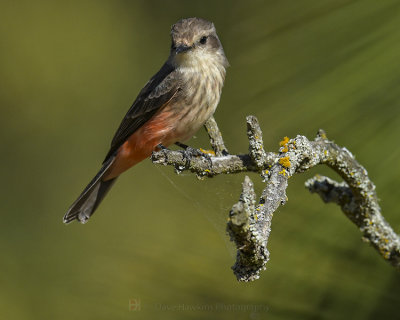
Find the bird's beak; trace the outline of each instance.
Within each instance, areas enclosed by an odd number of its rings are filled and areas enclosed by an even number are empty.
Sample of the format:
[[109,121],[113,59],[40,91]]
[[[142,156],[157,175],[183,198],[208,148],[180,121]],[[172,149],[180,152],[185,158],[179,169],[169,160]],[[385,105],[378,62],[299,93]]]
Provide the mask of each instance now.
[[176,54],[183,53],[188,51],[193,48],[191,46],[181,45],[177,47],[175,51],[176,51]]

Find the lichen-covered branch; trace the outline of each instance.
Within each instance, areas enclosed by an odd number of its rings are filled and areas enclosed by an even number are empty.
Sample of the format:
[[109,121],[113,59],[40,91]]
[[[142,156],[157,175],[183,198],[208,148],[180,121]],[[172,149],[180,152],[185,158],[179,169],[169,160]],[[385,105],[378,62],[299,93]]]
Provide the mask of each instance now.
[[237,257],[235,265],[232,267],[238,279],[242,281],[256,280],[259,276],[259,271],[264,268],[269,258],[269,253],[267,247],[267,243],[270,230],[270,224],[272,216],[262,221],[270,221],[267,229],[267,234],[259,231],[258,216],[259,206],[256,206],[256,195],[254,191],[253,184],[247,175],[242,185],[242,193],[239,202],[233,206],[230,212],[227,229],[232,241],[235,242],[237,249]]
[[219,174],[246,172],[258,172],[266,185],[257,203],[252,181],[246,175],[242,188],[242,193],[239,200],[230,211],[227,229],[237,248],[237,258],[233,270],[239,281],[251,281],[257,279],[269,259],[267,244],[271,229],[272,216],[278,207],[287,201],[286,190],[289,178],[295,174],[304,172],[317,165],[324,164],[336,171],[345,181],[339,183],[325,177],[318,176],[307,181],[306,185],[311,192],[318,193],[324,201],[338,204],[347,217],[359,228],[363,235],[363,240],[370,242],[383,258],[400,270],[400,238],[381,215],[374,184],[369,180],[367,172],[346,148],[342,148],[326,138],[326,134],[321,129],[313,141],[299,135],[293,139],[285,138],[281,141],[279,153],[265,152],[260,127],[256,118],[252,116],[247,116],[247,133],[249,141],[249,154],[233,155],[228,154],[220,132],[214,118],[208,121],[206,127],[216,156],[198,153],[189,157],[185,151],[162,150],[153,153],[151,160],[155,163],[174,166],[177,171],[189,170],[199,177],[212,177]]
[[216,155],[217,156],[221,156],[228,155],[228,151],[226,147],[223,140],[222,135],[215,120],[213,116],[205,123],[205,127],[208,134],[209,135],[210,143]]
[[[262,133],[260,126],[259,126],[257,118],[253,116],[248,116],[246,120],[247,120],[247,133],[249,141],[249,154],[251,158],[258,168],[262,170],[266,163],[274,159],[269,160],[264,148]],[[274,158],[277,156],[273,153],[272,156]]]
[[[209,133],[216,156],[209,156],[209,155],[201,157],[195,155],[188,160],[184,150],[164,150],[153,152],[151,159],[153,163],[174,166],[178,172],[188,170],[194,173],[199,177],[212,177],[220,174],[224,174],[246,172],[259,172],[260,169],[250,154],[229,155],[222,139],[222,136],[213,117],[206,122],[206,129]],[[266,154],[263,150],[263,159],[267,165],[272,164],[276,157],[276,153],[271,152]],[[261,141],[262,143],[262,137],[260,134]]]

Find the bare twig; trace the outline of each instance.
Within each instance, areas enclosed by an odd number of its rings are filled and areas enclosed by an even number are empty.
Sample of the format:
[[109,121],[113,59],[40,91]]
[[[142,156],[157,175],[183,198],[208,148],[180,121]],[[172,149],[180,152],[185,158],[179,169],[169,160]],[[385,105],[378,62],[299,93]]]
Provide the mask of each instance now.
[[264,269],[269,257],[267,244],[271,228],[271,219],[276,209],[287,201],[286,190],[289,178],[295,174],[304,172],[317,165],[324,164],[336,171],[345,181],[340,183],[325,177],[318,176],[307,181],[306,185],[311,192],[318,193],[325,202],[334,202],[341,206],[342,210],[351,221],[362,231],[364,241],[370,242],[383,258],[400,270],[400,239],[381,215],[374,185],[369,179],[366,171],[346,148],[342,148],[327,139],[325,134],[321,129],[316,139],[312,141],[301,135],[293,139],[284,138],[281,142],[279,153],[265,152],[263,145],[262,133],[256,118],[250,115],[247,119],[247,131],[249,142],[249,154],[237,155],[229,155],[223,141],[222,136],[213,118],[208,121],[206,127],[216,156],[209,159],[205,156],[193,156],[188,163],[183,151],[165,150],[153,153],[152,161],[159,164],[174,166],[178,171],[189,170],[201,177],[206,176],[210,177],[224,173],[258,172],[266,184],[257,204],[252,181],[246,175],[239,202],[233,206],[230,212],[227,229],[238,250],[236,264],[232,267],[239,281],[251,281],[258,278],[260,271]]

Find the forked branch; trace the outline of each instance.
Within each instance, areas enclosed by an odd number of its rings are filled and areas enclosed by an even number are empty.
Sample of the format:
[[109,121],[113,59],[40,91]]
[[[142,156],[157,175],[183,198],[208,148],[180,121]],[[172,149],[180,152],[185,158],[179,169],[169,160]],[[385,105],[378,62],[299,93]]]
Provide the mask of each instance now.
[[219,174],[246,172],[258,172],[266,185],[257,203],[252,181],[246,176],[242,185],[242,192],[238,203],[234,204],[229,214],[227,229],[237,248],[237,260],[232,268],[239,281],[251,281],[259,278],[260,271],[264,269],[269,258],[267,247],[273,214],[280,205],[284,205],[287,200],[286,193],[289,178],[295,174],[304,172],[319,164],[327,165],[341,176],[344,181],[339,183],[326,177],[317,176],[307,181],[306,186],[310,192],[319,194],[324,202],[333,202],[339,205],[344,213],[361,231],[363,240],[370,243],[378,251],[381,256],[395,267],[400,269],[400,238],[382,216],[374,186],[368,177],[367,171],[357,162],[351,152],[327,139],[326,135],[321,129],[313,141],[299,135],[293,139],[284,138],[280,145],[279,153],[267,152],[264,149],[261,129],[255,116],[247,116],[247,133],[249,141],[249,150],[248,154],[229,155],[216,122],[213,117],[205,124],[215,156],[192,154],[182,151],[164,150],[152,153],[152,161],[158,164],[174,166],[177,171],[189,170],[199,177],[212,177]]

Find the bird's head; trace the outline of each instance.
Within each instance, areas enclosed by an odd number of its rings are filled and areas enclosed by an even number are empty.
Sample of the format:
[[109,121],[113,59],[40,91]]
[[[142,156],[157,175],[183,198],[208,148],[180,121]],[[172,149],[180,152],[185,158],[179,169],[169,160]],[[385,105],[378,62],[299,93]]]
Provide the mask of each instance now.
[[172,42],[170,58],[178,65],[185,65],[189,66],[193,64],[210,61],[210,62],[219,63],[225,67],[228,66],[228,62],[225,56],[224,51],[215,29],[214,24],[206,20],[199,18],[189,18],[185,19],[182,19],[172,26],[171,31]]

